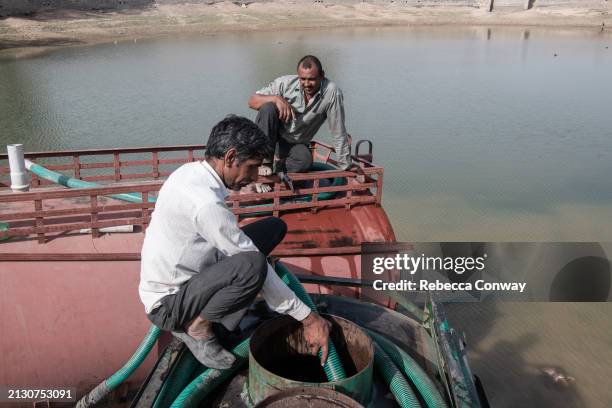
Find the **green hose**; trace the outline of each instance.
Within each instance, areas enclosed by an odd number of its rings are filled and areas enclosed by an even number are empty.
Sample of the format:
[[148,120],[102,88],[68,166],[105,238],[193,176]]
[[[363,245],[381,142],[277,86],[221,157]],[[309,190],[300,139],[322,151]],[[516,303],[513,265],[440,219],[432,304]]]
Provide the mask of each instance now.
[[405,309],[415,317],[419,322],[423,322],[425,319],[425,312],[414,303],[405,298],[402,294],[395,291],[385,291],[383,292]]
[[[5,232],[9,230],[9,225],[8,223],[0,222],[0,231]],[[10,238],[7,236],[0,238],[0,241],[4,240],[8,240]]]
[[165,408],[171,405],[172,403],[181,392],[189,379],[193,378],[194,373],[201,364],[195,358],[191,352],[187,352],[180,355],[180,360],[176,362],[171,371],[165,379],[163,384],[151,408]]
[[[59,173],[50,170],[44,167],[27,160],[26,161],[26,166],[29,171],[35,174],[39,177],[58,184],[71,188],[89,188],[102,187],[103,185],[97,183],[89,182],[69,177]],[[122,193],[120,194],[114,194],[109,196],[116,199],[135,203],[142,203],[142,196],[138,193]],[[149,197],[147,202],[154,202],[157,200],[153,197]]]
[[[276,262],[276,272],[283,281],[297,296],[304,303],[314,312],[316,312],[317,308],[299,281],[281,262]],[[329,352],[328,353],[328,358],[325,364],[324,368],[328,381],[334,381],[346,379],[346,375],[335,347],[330,339],[328,343]],[[322,355],[321,351],[319,349],[319,359],[321,359]]]
[[403,408],[422,408],[417,398],[411,388],[402,374],[392,361],[377,343],[373,343],[374,347],[374,363],[375,367],[388,385],[398,404]]
[[[319,162],[313,162],[310,168],[310,171],[317,171],[338,170],[338,169],[328,164]],[[317,200],[320,201],[331,200],[339,192],[331,192],[325,192],[317,193]],[[346,184],[346,179],[342,177],[335,177],[329,187],[334,187]],[[312,201],[312,195],[307,195],[305,196],[292,198],[292,201],[299,202],[308,202]]]
[[106,381],[111,390],[118,386],[133,373],[144,360],[153,347],[160,333],[160,329],[156,325],[151,325],[149,331],[134,354],[123,367],[110,377]]
[[134,354],[123,367],[110,377],[97,386],[77,402],[76,408],[83,408],[91,406],[102,400],[105,396],[117,387],[131,375],[142,363],[153,347],[160,333],[160,329],[152,325]]
[[422,368],[414,360],[411,356],[394,343],[383,336],[371,330],[365,329],[369,334],[382,349],[410,380],[418,391],[429,408],[447,408],[447,405],[436,386]]
[[249,338],[236,345],[232,351],[237,360],[229,369],[221,370],[208,368],[188,385],[183,390],[177,398],[172,402],[171,408],[180,408],[195,407],[212,391],[220,384],[238,371],[244,364],[248,362],[249,348]]

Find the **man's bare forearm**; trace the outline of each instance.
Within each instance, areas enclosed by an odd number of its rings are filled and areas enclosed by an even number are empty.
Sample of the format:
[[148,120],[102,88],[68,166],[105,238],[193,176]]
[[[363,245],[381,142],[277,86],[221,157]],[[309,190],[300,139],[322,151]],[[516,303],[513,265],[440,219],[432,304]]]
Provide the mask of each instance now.
[[271,102],[275,105],[278,115],[279,119],[283,122],[287,122],[296,117],[293,107],[282,96],[274,95],[263,95],[254,93],[249,100],[249,107],[255,110],[259,110],[265,104]]
[[278,97],[279,96],[273,95],[263,95],[255,93],[250,98],[248,102],[248,105],[251,109],[258,110],[265,104],[269,102],[271,102],[275,103]]

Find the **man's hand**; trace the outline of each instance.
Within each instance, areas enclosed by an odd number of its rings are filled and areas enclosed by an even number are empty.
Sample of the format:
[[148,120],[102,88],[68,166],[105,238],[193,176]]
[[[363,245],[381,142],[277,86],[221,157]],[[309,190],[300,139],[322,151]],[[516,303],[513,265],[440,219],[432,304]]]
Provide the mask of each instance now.
[[295,119],[295,113],[292,107],[287,100],[280,96],[277,96],[274,101],[274,103],[279,113],[279,119],[283,122],[289,122],[290,120]]
[[279,119],[283,122],[289,122],[290,120],[295,119],[295,112],[293,108],[286,99],[281,96],[277,95],[262,95],[255,93],[250,97],[248,104],[250,108],[258,110],[265,104],[270,102],[274,104],[278,112]]
[[320,348],[322,352],[322,356],[321,365],[324,366],[328,356],[328,347],[329,335],[331,328],[331,323],[312,311],[302,322],[304,329],[304,337],[307,343],[311,348],[310,350],[313,355],[317,355]]

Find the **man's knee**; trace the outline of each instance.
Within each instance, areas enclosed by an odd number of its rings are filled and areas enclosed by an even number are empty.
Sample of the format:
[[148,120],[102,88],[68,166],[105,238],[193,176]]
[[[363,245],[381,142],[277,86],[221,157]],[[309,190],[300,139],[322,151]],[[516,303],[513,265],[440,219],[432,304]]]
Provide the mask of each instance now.
[[288,172],[305,172],[309,171],[313,161],[312,158],[312,154],[308,146],[301,144],[296,144],[291,147],[288,156],[286,160],[286,168]]
[[259,110],[259,114],[264,115],[271,115],[278,116],[278,111],[275,104],[272,102],[267,102],[261,106]]
[[244,263],[244,268],[242,274],[242,280],[245,286],[256,287],[258,292],[262,287],[267,275],[268,266],[266,256],[262,253],[258,251],[253,251],[249,252],[240,253]]
[[286,234],[288,229],[286,222],[280,218],[276,217],[270,217],[266,219],[271,225],[269,226],[270,230],[274,232],[274,236],[276,237],[280,237],[279,241],[278,242],[282,241]]
[[276,246],[280,244],[285,237],[288,229],[287,224],[281,219],[277,217],[270,217],[264,220],[266,224],[266,230],[269,231],[267,242],[267,247],[263,252],[269,255],[269,253],[273,251]]

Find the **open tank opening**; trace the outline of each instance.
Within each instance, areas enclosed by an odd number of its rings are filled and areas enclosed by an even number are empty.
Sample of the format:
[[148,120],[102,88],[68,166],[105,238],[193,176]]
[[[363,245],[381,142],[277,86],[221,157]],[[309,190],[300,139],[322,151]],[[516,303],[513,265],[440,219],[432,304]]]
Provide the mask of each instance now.
[[318,383],[323,387],[334,384],[334,388],[362,403],[369,401],[372,381],[372,369],[374,352],[371,340],[363,330],[353,323],[335,316],[327,315],[326,319],[332,323],[331,339],[335,346],[347,376],[345,380],[329,383],[317,356],[313,356],[303,334],[302,324],[287,316],[280,316],[261,325],[254,333],[251,338],[250,348],[252,364],[249,365],[249,391],[254,403],[279,390],[300,386],[306,383],[311,386]]

